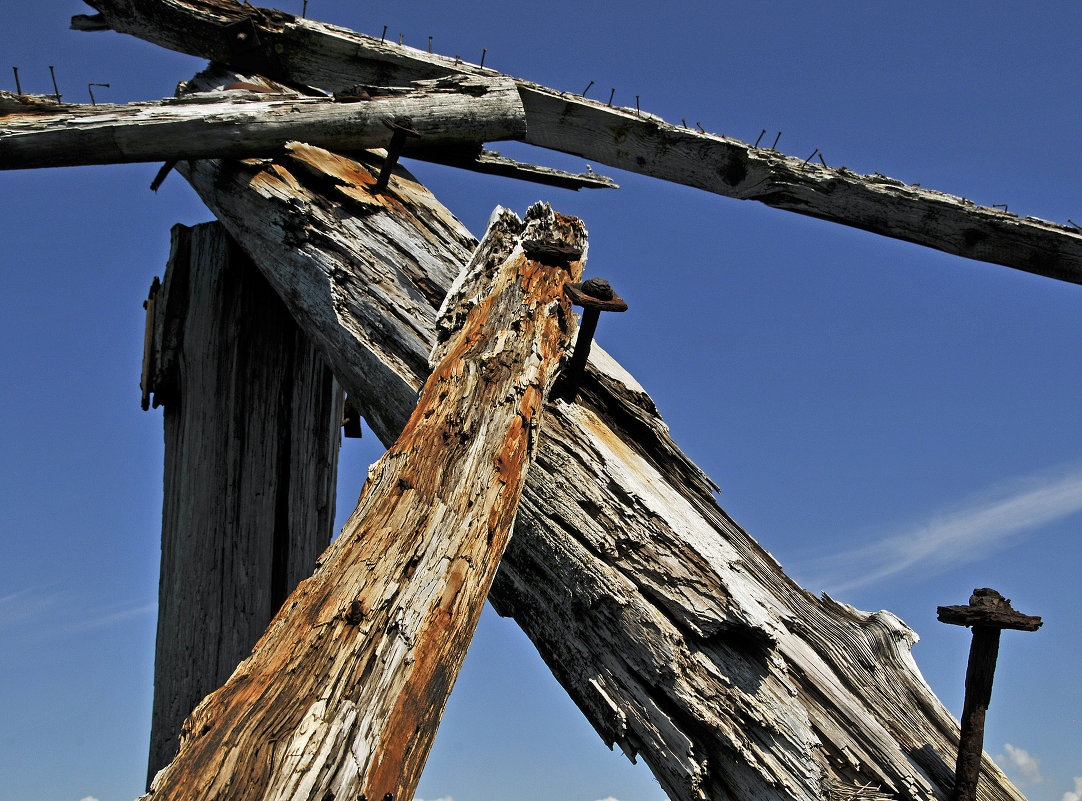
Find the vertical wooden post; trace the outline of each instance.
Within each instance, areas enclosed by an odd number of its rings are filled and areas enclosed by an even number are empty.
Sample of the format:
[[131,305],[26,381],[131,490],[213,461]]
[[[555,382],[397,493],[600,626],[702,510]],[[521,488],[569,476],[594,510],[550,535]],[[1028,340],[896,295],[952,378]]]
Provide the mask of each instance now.
[[258,270],[230,239],[218,222],[191,227],[174,226],[169,264],[154,307],[153,343],[146,368],[155,406],[164,405],[165,463],[161,567],[153,711],[148,781],[176,755],[182,722],[205,695],[221,685],[248,654],[288,594],[310,574],[332,535],[342,393],[331,373]]

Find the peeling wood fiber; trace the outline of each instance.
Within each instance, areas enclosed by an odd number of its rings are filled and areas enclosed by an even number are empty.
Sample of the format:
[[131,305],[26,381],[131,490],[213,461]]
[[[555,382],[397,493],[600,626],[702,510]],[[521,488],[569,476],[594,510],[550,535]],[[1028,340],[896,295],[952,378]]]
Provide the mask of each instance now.
[[[431,372],[399,438],[371,472],[356,509],[337,540],[321,556],[315,572],[292,593],[252,652],[219,690],[207,697],[185,722],[178,757],[152,781],[154,800],[187,798],[319,801],[328,798],[410,799],[510,534],[528,466],[535,451],[544,397],[571,332],[571,309],[561,290],[565,282],[581,278],[581,258],[553,260],[514,245],[523,224],[506,211],[493,219],[491,235],[482,242],[446,303],[431,355]],[[586,248],[583,224],[538,206],[526,218],[532,236],[571,243],[581,255]]]
[[[854,227],[977,260],[994,263],[1074,283],[1082,283],[1082,233],[1066,225],[976,205],[963,198],[878,175],[859,175],[843,167],[828,167],[729,138],[678,127],[637,109],[619,108],[516,79],[526,113],[528,143],[584,157],[606,165]],[[94,0],[89,4],[101,12],[90,25],[84,17],[73,20],[73,27],[100,29],[104,25],[172,49],[221,61],[236,68],[334,91],[360,83],[390,86],[451,75],[498,76],[495,71],[312,20],[222,0]],[[258,31],[258,45],[239,51],[228,43],[229,24],[247,21]]]
[[[871,614],[806,592],[789,579],[771,556],[716,505],[711,481],[675,446],[650,397],[617,363],[595,346],[577,405],[549,400],[536,463],[529,471],[514,534],[489,597],[499,612],[514,616],[555,675],[606,742],[645,760],[672,801],[739,799],[843,799],[859,786],[878,788],[878,798],[930,801],[949,795],[959,727],[920,677],[909,651],[917,636],[887,611]],[[378,201],[366,195],[372,169],[312,148],[297,147],[289,157],[260,165],[206,161],[181,165],[190,183],[263,268],[305,330],[318,339],[350,393],[379,385],[359,398],[359,406],[387,442],[406,424],[431,344],[437,341],[436,310],[453,287],[449,268],[471,241],[459,223],[403,171]],[[984,758],[980,801],[1019,801],[1022,797],[990,760]],[[503,252],[513,251],[515,238],[506,236]]]

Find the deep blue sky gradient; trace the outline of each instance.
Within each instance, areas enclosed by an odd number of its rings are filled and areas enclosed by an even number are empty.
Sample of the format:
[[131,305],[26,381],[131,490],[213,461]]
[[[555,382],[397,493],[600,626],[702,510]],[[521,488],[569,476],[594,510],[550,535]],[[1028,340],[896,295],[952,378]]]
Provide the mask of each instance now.
[[[964,603],[973,587],[993,586],[1047,622],[1038,634],[1004,634],[985,750],[1009,756],[1008,744],[1040,761],[1038,776],[1005,759],[1000,763],[1033,801],[1062,801],[1082,772],[1079,575],[1082,514],[1082,287],[970,261],[823,222],[592,165],[620,182],[620,190],[573,193],[414,163],[414,171],[478,236],[497,203],[521,213],[539,198],[583,219],[591,234],[589,273],[608,277],[632,311],[603,319],[597,338],[653,394],[677,441],[720,484],[722,506],[807,586],[864,609],[891,609],[921,634],[913,655],[931,686],[956,716],[960,710],[968,632],[935,622],[936,605]],[[206,221],[211,216],[177,174],[155,195],[147,190],[157,164],[0,173],[0,688],[0,801],[121,801],[141,793],[149,728],[161,494],[161,419],[138,408],[144,296],[167,259],[170,224]],[[554,2],[516,5],[310,1],[308,15],[406,43],[475,61],[540,83],[601,98],[634,107],[751,142],[759,136],[802,158],[819,149],[827,163],[890,176],[1050,220],[1082,222],[1078,35],[1082,9],[1073,3],[646,3]],[[463,801],[661,801],[663,795],[646,770],[606,751],[514,625],[487,612],[448,710],[418,796]],[[87,102],[86,83],[108,82],[98,101],[124,102],[166,96],[203,63],[116,34],[68,32],[69,16],[90,11],[79,2],[8,0],[0,33],[0,88],[13,90],[16,65],[25,92],[51,92],[50,64],[67,100]],[[339,502],[344,520],[379,449],[372,436],[345,444]],[[519,146],[495,146],[511,156],[580,171],[584,161]]]

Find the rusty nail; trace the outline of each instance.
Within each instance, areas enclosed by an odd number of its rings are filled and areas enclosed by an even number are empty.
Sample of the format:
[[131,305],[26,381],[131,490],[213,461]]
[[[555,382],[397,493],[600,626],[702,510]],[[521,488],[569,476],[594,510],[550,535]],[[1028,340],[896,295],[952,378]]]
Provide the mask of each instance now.
[[992,204],[992,208],[1002,208],[1005,212],[1009,211],[1009,209],[1008,204]]
[[384,124],[393,131],[392,137],[386,149],[387,155],[376,182],[373,188],[374,193],[381,193],[387,188],[390,176],[401,154],[405,142],[408,137],[420,137],[419,133],[412,128],[412,121],[404,116],[391,121],[384,120]]
[[22,96],[21,86],[18,75],[18,67],[13,67],[13,68],[17,90],[18,95]]
[[965,692],[955,776],[955,786],[950,801],[975,801],[983,748],[985,717],[989,703],[1002,628],[1034,632],[1043,625],[1040,617],[1025,615],[1014,610],[1007,599],[991,588],[975,589],[967,606],[937,607],[938,620],[945,623],[972,627],[973,634],[965,682]]
[[640,101],[639,95],[636,95],[636,115],[640,115],[639,101]]
[[684,128],[687,128],[686,118],[681,118],[682,122]]
[[556,391],[558,396],[569,402],[574,402],[578,393],[601,311],[624,312],[628,307],[627,303],[614,292],[606,279],[592,278],[580,284],[568,283],[564,285],[563,291],[573,304],[583,308],[582,317],[573,351],[560,386]]
[[56,80],[55,75],[54,67],[50,65],[49,67],[52,78],[56,100],[57,104],[61,102],[61,95],[58,88]]
[[92,90],[92,86],[97,86],[107,88],[111,88],[109,83],[88,83],[88,93],[89,93],[92,105],[96,105],[95,99]]
[[805,159],[802,165],[802,170],[804,166],[805,167],[810,160],[812,158],[819,152],[817,147],[810,156]]
[[697,128],[703,133],[707,133],[703,127],[700,122],[696,122],[696,123]]
[[482,56],[479,67],[483,67],[484,65],[485,57],[487,53],[487,48],[483,48]]
[[383,32],[381,36],[381,44],[383,44],[385,39],[385,37],[388,27],[386,24],[383,28]]
[[615,92],[615,88],[613,87],[610,93],[610,97],[607,105],[610,107],[612,106],[612,103]]
[[403,44],[404,34],[405,33],[400,33],[399,38],[399,40],[398,44],[401,45]]
[[776,149],[776,146],[779,140],[782,133],[783,132],[779,131],[776,137],[772,146],[771,147],[772,150]]
[[822,152],[820,151],[818,155],[818,157],[820,161],[824,167],[827,167],[825,160],[824,160]]
[[594,81],[591,80],[587,86],[583,91],[580,96],[585,97],[586,92],[594,85]]
[[759,143],[766,131],[766,129],[762,129],[762,130],[758,138],[757,138],[753,147],[758,147]]
[[302,18],[306,18],[306,14],[308,2],[308,0],[304,0],[302,10]]
[[428,38],[428,52],[432,54],[432,48],[433,36],[430,35]]
[[1073,227],[1077,229],[1082,230],[1082,226],[1080,226],[1068,217],[1068,223],[1070,223]]

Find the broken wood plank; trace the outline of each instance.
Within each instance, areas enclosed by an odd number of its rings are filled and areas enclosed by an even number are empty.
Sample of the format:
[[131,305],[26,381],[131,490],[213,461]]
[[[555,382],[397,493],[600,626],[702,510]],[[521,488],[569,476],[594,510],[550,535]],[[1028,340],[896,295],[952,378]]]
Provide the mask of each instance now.
[[589,168],[584,172],[576,174],[553,168],[525,163],[511,159],[493,151],[461,152],[451,148],[435,148],[433,149],[416,149],[408,154],[411,158],[486,174],[496,175],[551,186],[575,190],[586,188],[620,188],[613,179],[594,172]]
[[431,358],[434,368],[400,437],[370,473],[357,508],[341,534],[321,558],[315,573],[292,593],[251,654],[220,689],[205,699],[185,722],[179,754],[151,783],[154,800],[202,797],[241,799],[411,798],[510,532],[528,466],[535,450],[545,392],[571,334],[571,307],[561,294],[564,283],[581,277],[585,232],[580,222],[538,206],[529,218],[529,240],[570,246],[579,256],[552,258],[545,247],[525,251],[512,240],[520,231],[498,216],[446,303]]
[[165,461],[161,560],[148,781],[176,755],[183,721],[206,695],[222,685],[260,637],[290,591],[310,574],[333,534],[342,391],[321,357],[258,270],[217,223],[173,227],[170,258],[152,315],[153,346],[147,353],[147,391],[153,390],[155,405],[164,405]]
[[426,144],[472,145],[519,137],[525,133],[524,112],[512,81],[453,76],[357,102],[341,102],[297,95],[273,98],[241,88],[228,93],[187,94],[179,98],[125,105],[73,105],[50,102],[40,97],[0,92],[0,170],[199,158],[245,158],[278,155],[287,141],[298,140],[343,152],[387,146],[393,133],[388,123],[404,119],[419,135],[417,141]]
[[[980,261],[994,263],[1069,282],[1082,283],[1082,232],[1066,225],[976,205],[966,199],[877,175],[860,175],[842,167],[827,167],[729,138],[678,127],[637,109],[618,108],[518,79],[526,114],[528,143],[584,157],[598,163],[854,227]],[[99,16],[73,18],[73,27],[81,29],[108,27],[172,49],[332,91],[360,83],[391,85],[458,74],[496,76],[492,70],[289,14],[221,0],[91,0]],[[241,28],[257,33],[258,46],[237,49],[234,38]]]
[[[910,653],[916,635],[889,612],[870,614],[806,592],[789,579],[771,556],[716,505],[713,483],[677,448],[647,393],[596,345],[577,404],[549,400],[537,458],[528,476],[515,529],[489,598],[499,612],[514,616],[558,679],[606,742],[645,760],[672,801],[737,798],[822,800],[849,796],[856,787],[876,788],[876,799],[930,801],[948,796],[959,727],[921,678]],[[386,438],[404,425],[427,350],[435,338],[435,297],[450,289],[448,264],[459,256],[469,237],[426,191],[403,173],[368,215],[351,214],[350,206],[372,180],[370,167],[299,145],[274,164],[196,163],[180,165],[185,176],[275,283],[302,327],[324,343],[337,374]],[[993,763],[984,759],[982,801],[1019,801],[1022,797]],[[399,271],[387,268],[388,238],[396,241]],[[379,393],[365,390],[371,381],[383,387]]]

